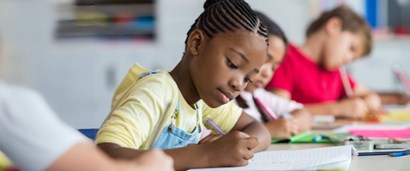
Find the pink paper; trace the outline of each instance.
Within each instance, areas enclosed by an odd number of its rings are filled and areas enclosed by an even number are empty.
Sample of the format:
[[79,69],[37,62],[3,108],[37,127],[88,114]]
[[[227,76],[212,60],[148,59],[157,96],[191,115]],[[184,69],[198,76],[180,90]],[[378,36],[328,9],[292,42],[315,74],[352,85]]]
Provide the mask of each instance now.
[[386,138],[395,139],[402,138],[409,139],[410,137],[410,128],[406,128],[404,129],[400,129],[394,130],[396,129],[384,130],[359,130],[361,129],[354,130],[350,130],[349,133],[353,135],[357,135],[372,138]]

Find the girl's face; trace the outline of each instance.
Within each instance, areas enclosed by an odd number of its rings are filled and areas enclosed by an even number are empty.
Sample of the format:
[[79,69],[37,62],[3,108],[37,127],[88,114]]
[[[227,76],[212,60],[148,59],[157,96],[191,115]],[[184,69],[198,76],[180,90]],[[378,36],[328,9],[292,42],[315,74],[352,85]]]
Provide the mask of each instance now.
[[265,64],[264,63],[260,70],[260,71],[255,77],[253,81],[253,83],[248,84],[247,88],[246,86],[246,91],[252,92],[256,89],[265,87],[270,81],[271,80],[275,70],[281,63],[284,57],[286,49],[286,46],[283,40],[277,36],[271,35],[269,38],[268,60]]
[[328,37],[328,38],[324,44],[324,46],[321,58],[322,59],[321,63],[323,67],[328,70],[336,70],[343,66],[352,62],[360,58],[363,53],[363,40],[361,36],[347,31],[342,31],[338,33]]
[[241,91],[243,91],[247,84],[252,82],[254,78],[259,72],[260,68],[267,59],[267,50],[266,39],[256,33],[248,32],[237,30],[238,31],[227,33],[218,33],[211,39],[203,39],[200,41],[201,45],[199,46],[197,55],[193,55],[190,67],[191,74],[193,83],[200,98],[209,106],[215,108],[227,103],[239,95]]

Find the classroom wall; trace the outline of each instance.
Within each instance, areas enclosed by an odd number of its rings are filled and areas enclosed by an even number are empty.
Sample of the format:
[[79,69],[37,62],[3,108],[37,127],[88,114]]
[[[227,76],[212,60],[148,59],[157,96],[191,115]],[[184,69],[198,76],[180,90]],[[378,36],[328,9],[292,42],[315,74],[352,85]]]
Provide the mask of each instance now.
[[[1,66],[2,70],[7,70],[3,77],[25,84],[40,91],[62,119],[77,128],[99,127],[109,111],[111,98],[115,88],[132,64],[136,62],[152,69],[172,69],[180,59],[182,55],[186,33],[193,22],[202,10],[203,1],[193,0],[157,0],[158,31],[158,40],[154,42],[140,42],[114,41],[116,42],[83,40],[56,41],[53,35],[59,13],[55,5],[69,0],[62,0],[58,3],[50,0],[2,0],[0,5],[1,11],[0,29],[6,42],[4,53],[8,56],[7,65]],[[395,79],[389,71],[389,64],[399,62],[409,68],[410,61],[407,55],[409,51],[409,38],[398,41],[385,41],[376,43],[376,50],[371,57],[359,62],[351,67],[352,73],[357,77],[359,81],[376,89],[394,90],[399,88]],[[264,12],[278,22],[285,30],[290,39],[298,44],[302,43],[304,39],[304,31],[311,18],[308,1],[302,0],[247,0],[254,8]]]

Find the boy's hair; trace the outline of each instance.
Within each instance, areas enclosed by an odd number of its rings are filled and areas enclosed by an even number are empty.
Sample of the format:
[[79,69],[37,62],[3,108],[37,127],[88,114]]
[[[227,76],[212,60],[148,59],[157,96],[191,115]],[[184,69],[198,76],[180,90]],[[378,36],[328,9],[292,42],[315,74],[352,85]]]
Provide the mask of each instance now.
[[288,44],[288,40],[284,32],[280,27],[278,24],[261,12],[255,10],[254,12],[261,20],[266,26],[268,31],[268,35],[273,35],[279,37],[284,43],[286,48]]
[[204,11],[200,15],[195,21],[191,27],[187,34],[187,38],[185,41],[185,45],[187,42],[187,40],[191,32],[196,29],[199,29],[204,32],[209,39],[212,39],[215,34],[222,32],[227,32],[236,30],[240,29],[252,32],[256,32],[260,35],[266,38],[266,42],[268,43],[268,39],[266,26],[260,20],[256,15],[251,8],[248,3],[243,0],[207,0],[204,4]]
[[364,19],[364,18],[359,15],[356,13],[350,8],[345,5],[342,5],[337,7],[332,10],[322,13],[320,17],[312,22],[308,28],[306,34],[307,38],[308,37],[323,27],[332,17],[336,17],[340,19],[342,23],[342,30],[351,32],[355,34],[360,34],[363,36],[364,40],[364,51],[362,55],[364,56],[369,54],[372,48],[373,41],[372,39],[371,30],[368,24]]

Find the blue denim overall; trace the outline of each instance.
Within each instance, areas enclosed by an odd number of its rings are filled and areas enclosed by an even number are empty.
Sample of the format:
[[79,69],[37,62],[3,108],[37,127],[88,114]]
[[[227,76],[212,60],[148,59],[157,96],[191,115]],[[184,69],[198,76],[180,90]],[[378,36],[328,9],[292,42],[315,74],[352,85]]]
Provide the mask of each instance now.
[[[176,107],[172,115],[171,114],[171,119],[170,124],[164,127],[160,134],[155,142],[152,147],[154,148],[165,149],[170,149],[175,148],[184,147],[190,144],[197,144],[199,141],[201,130],[199,111],[198,107],[195,103],[196,121],[196,125],[192,133],[188,133],[183,130],[179,128],[175,125],[176,119],[179,115],[180,107],[179,100],[178,98]],[[152,72],[148,72],[141,74],[139,79],[149,75],[159,73],[154,71]]]

